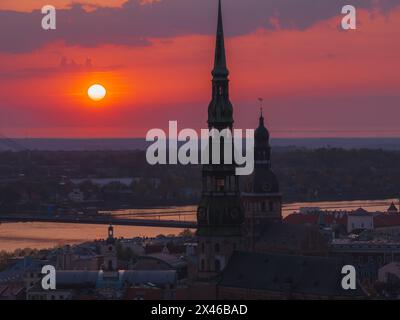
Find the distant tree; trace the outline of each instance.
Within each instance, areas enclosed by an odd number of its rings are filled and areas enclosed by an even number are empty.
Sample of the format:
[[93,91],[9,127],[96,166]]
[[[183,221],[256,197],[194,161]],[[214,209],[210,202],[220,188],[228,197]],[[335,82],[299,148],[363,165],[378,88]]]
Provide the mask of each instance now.
[[191,231],[193,230],[188,229],[184,229],[183,231],[179,233],[179,236],[182,237],[193,237],[195,236],[195,232]]

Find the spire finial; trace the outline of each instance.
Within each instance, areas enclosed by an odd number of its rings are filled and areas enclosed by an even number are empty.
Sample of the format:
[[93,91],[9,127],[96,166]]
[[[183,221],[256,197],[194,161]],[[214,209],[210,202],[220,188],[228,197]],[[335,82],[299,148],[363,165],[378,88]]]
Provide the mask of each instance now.
[[214,69],[212,73],[214,77],[227,77],[229,73],[227,69],[225,48],[224,39],[223,23],[222,14],[222,9],[221,0],[219,0],[218,5],[218,19],[216,39],[215,58],[214,65]]
[[264,99],[261,97],[259,98],[258,99],[260,103],[260,125],[263,125],[264,124],[263,109],[263,103]]

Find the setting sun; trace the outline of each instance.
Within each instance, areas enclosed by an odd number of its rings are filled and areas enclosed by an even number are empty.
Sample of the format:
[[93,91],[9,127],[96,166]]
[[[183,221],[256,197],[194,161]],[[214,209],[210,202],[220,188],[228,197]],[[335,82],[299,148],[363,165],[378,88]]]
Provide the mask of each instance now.
[[95,85],[90,86],[88,90],[88,94],[89,98],[95,101],[99,101],[103,99],[104,98],[106,94],[106,90],[103,86],[98,84],[93,84]]

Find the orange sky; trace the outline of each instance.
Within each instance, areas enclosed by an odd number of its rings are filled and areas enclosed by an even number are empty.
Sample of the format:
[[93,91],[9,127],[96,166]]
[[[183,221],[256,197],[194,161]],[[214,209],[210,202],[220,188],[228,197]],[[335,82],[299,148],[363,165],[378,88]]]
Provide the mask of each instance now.
[[[0,52],[0,107],[5,116],[0,119],[0,133],[14,137],[93,137],[144,136],[149,129],[168,126],[168,120],[178,120],[180,128],[188,127],[199,128],[206,126],[207,108],[211,93],[210,85],[214,43],[214,36],[188,34],[175,37],[152,38],[150,46],[129,46],[106,44],[94,47],[70,46],[61,41],[52,42],[38,49],[23,53]],[[234,105],[236,128],[251,128],[256,125],[258,114],[257,97],[264,96],[267,123],[275,137],[295,136],[400,136],[399,122],[400,116],[399,99],[400,71],[400,8],[385,15],[376,12],[372,15],[363,10],[358,12],[359,30],[345,32],[338,29],[339,16],[320,22],[305,30],[270,30],[260,29],[250,34],[227,38],[226,43],[231,83],[231,99]],[[93,83],[102,83],[108,92],[106,99],[95,103],[86,98],[86,89]],[[20,2],[3,0],[0,9],[30,10],[41,1],[24,1],[23,7]],[[69,2],[59,0],[52,3],[64,5]],[[119,1],[97,1],[105,5]],[[92,67],[85,66],[86,59],[90,59]],[[61,65],[63,57],[67,62]]]

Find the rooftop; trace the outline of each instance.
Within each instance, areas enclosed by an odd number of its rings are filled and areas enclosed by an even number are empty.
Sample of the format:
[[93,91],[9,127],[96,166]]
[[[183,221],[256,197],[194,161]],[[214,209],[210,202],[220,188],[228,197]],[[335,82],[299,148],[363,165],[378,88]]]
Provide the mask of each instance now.
[[363,297],[364,294],[360,288],[351,292],[342,289],[340,285],[342,277],[341,270],[345,264],[341,259],[320,257],[285,255],[265,254],[245,252],[235,252],[232,257],[222,275],[220,286],[284,292],[291,292],[323,296],[338,297]]

